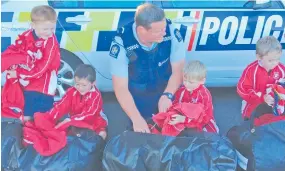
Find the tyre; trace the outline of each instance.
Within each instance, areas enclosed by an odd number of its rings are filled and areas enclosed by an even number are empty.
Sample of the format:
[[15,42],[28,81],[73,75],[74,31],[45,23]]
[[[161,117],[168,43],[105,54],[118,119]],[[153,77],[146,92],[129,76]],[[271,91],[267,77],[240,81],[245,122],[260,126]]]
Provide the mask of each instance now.
[[55,96],[55,101],[57,101],[61,99],[66,92],[66,90],[74,85],[74,72],[77,66],[84,63],[79,59],[80,58],[73,53],[65,49],[60,48],[61,60],[61,64],[59,69],[58,72],[57,79],[58,77],[57,84],[57,88]]

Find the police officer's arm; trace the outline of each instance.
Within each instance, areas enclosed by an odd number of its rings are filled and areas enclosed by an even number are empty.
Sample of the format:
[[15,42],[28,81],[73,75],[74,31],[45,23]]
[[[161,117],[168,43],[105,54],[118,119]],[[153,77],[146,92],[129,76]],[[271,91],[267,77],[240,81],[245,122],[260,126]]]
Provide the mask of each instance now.
[[135,121],[135,120],[141,117],[141,116],[134,102],[134,100],[128,88],[128,78],[124,78],[119,76],[113,75],[112,77],[113,81],[113,85],[115,93],[116,96],[121,106],[125,112],[130,118],[134,123]]
[[127,115],[129,116],[133,123],[135,131],[144,131],[149,132],[146,123],[142,117],[141,116],[136,106],[133,98],[128,88],[128,65],[129,61],[126,55],[125,49],[120,45],[124,45],[121,39],[117,37],[116,38],[116,43],[114,42],[112,43],[109,54],[111,57],[110,61],[110,65],[113,83],[114,91],[119,103]]
[[185,61],[186,50],[183,42],[182,37],[180,34],[180,32],[171,25],[170,28],[172,37],[171,50],[170,60],[172,69],[172,74],[168,82],[168,84],[165,90],[165,92],[169,92],[173,94],[174,94],[181,84],[182,82],[183,74],[182,76],[182,71]]

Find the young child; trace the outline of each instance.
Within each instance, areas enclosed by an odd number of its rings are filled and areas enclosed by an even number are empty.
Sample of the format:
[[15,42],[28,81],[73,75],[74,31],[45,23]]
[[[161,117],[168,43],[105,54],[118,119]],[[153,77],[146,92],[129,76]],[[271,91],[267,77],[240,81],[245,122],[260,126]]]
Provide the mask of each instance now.
[[[168,124],[173,125],[180,124],[184,124],[186,128],[200,128],[204,131],[209,132],[214,132],[218,133],[219,131],[215,121],[214,122],[213,109],[212,98],[210,93],[208,89],[204,85],[206,78],[206,67],[199,61],[190,61],[184,66],[183,85],[177,91],[174,96],[173,106],[180,104],[186,103],[197,104],[195,105],[190,105],[196,108],[195,111],[200,111],[199,108],[201,107],[202,112],[197,114],[203,116],[199,116],[199,121],[188,117],[180,113],[173,115]],[[192,113],[194,109],[185,109]],[[197,115],[195,112],[191,114]],[[182,133],[178,136],[182,136],[183,132]],[[187,132],[187,129],[183,130]]]
[[[65,125],[71,125],[75,126],[88,128],[93,130],[99,134],[104,140],[107,135],[106,130],[107,122],[107,118],[102,110],[103,104],[103,100],[100,91],[96,88],[95,83],[96,77],[96,73],[94,69],[91,65],[81,64],[76,70],[74,76],[75,86],[68,89],[66,93],[60,101],[55,103],[54,107],[48,112],[44,114],[46,114],[51,122],[56,124],[55,128],[59,128]],[[71,116],[60,122],[57,123],[63,116],[69,114]]]
[[256,47],[256,54],[257,60],[248,65],[245,70],[244,70],[240,79],[237,86],[237,92],[241,97],[243,99],[242,104],[242,116],[244,120],[248,120],[257,107],[265,103],[270,106],[274,105],[274,100],[272,96],[268,95],[266,91],[269,86],[277,83],[280,79],[284,79],[285,75],[285,66],[279,62],[280,60],[282,52],[282,47],[279,41],[275,37],[271,36],[267,36],[258,40]]
[[13,83],[18,82],[20,83],[23,90],[24,100],[24,107],[23,112],[25,116],[33,116],[35,112],[45,112],[51,109],[54,99],[57,83],[57,73],[60,66],[60,55],[59,46],[54,33],[56,27],[57,15],[54,9],[45,5],[34,7],[31,12],[31,28],[19,36],[14,45],[9,46],[7,50],[2,53],[2,68],[7,69],[7,79],[16,79]]
[[[44,113],[38,112],[34,114],[34,120],[24,122],[23,133],[23,146],[32,145],[37,152],[43,156],[49,156],[56,153],[66,146],[67,142],[67,135],[75,135],[79,136],[83,134],[78,134],[78,130],[83,130],[79,128],[86,128],[95,132],[104,139],[106,139],[107,133],[106,134],[107,119],[102,110],[103,101],[100,92],[95,86],[96,74],[94,68],[89,65],[81,64],[76,70],[74,76],[75,86],[68,89],[67,92],[61,100],[55,104],[53,108],[49,111]],[[68,116],[67,118],[62,121],[64,116]]]

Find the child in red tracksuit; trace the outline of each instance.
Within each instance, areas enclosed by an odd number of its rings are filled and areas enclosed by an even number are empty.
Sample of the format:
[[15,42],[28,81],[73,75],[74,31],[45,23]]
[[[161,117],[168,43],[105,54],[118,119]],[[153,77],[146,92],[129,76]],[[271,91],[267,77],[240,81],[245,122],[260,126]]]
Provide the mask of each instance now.
[[[23,112],[25,116],[33,116],[35,112],[45,112],[51,109],[53,103],[57,85],[57,75],[60,64],[60,53],[59,46],[54,33],[56,27],[57,15],[54,9],[46,5],[34,7],[31,12],[31,29],[26,31],[18,37],[14,45],[9,46],[7,50],[2,53],[2,66],[9,67],[6,72],[7,74],[7,79],[13,79],[18,80],[12,83],[20,82],[23,92],[24,98],[24,107]],[[13,104],[10,108],[14,108]]]
[[[104,140],[107,134],[106,131],[107,123],[107,119],[106,115],[102,112],[103,104],[103,100],[100,91],[96,88],[95,83],[96,77],[96,73],[94,69],[91,65],[81,64],[76,70],[74,76],[75,86],[68,89],[66,93],[60,101],[56,102],[53,108],[48,112],[44,114],[48,116],[47,117],[52,123],[56,123],[55,129],[67,124],[79,127],[83,127],[91,129],[98,133]],[[58,123],[57,122],[64,117],[62,116],[69,114],[69,117],[62,121]]]
[[261,115],[264,113],[272,113],[272,108],[267,106],[271,106],[274,104],[274,100],[272,96],[267,93],[267,90],[270,85],[275,84],[280,80],[285,78],[285,66],[279,62],[280,60],[282,52],[282,47],[279,41],[275,37],[271,36],[261,38],[256,45],[256,54],[257,60],[247,66],[243,72],[237,86],[237,92],[243,100],[242,103],[242,116],[244,120],[248,120],[253,112],[258,108],[257,115]]
[[174,96],[173,106],[179,103],[185,103],[202,104],[203,108],[202,114],[205,115],[198,118],[203,118],[198,122],[180,114],[173,115],[171,120],[169,122],[170,125],[175,125],[180,123],[184,123],[186,128],[177,136],[183,136],[187,134],[188,128],[193,129],[194,124],[198,127],[194,127],[194,129],[200,128],[206,132],[213,132],[218,133],[219,131],[218,127],[214,119],[213,112],[212,96],[209,91],[204,85],[206,78],[206,67],[199,61],[191,61],[185,65],[184,69],[183,84],[176,92]]

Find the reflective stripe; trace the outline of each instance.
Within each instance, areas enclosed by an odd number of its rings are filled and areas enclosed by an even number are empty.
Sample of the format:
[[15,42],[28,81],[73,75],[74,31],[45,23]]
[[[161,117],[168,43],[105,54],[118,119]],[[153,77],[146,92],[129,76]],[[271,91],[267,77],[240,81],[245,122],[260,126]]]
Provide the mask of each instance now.
[[212,118],[210,121],[213,125],[217,133],[219,133],[219,129],[216,123]]
[[209,130],[207,130],[206,126],[207,128],[207,126],[211,129],[217,133],[219,133],[219,129],[216,123],[212,118],[210,121],[210,123],[208,123],[208,124],[204,126],[202,130],[206,132],[209,132]]
[[34,143],[26,139],[24,139],[22,140],[29,144],[34,144]]
[[242,100],[241,113],[244,113],[245,108],[247,104],[248,103],[244,100]]
[[237,155],[238,160],[238,164],[242,169],[247,170],[248,159],[245,157],[240,153],[238,152],[240,151],[235,150]]
[[108,126],[108,119],[104,112],[102,110],[100,111],[100,115],[107,123]]
[[185,91],[184,89],[180,96],[179,101],[180,104],[182,101],[183,96],[184,96]]

